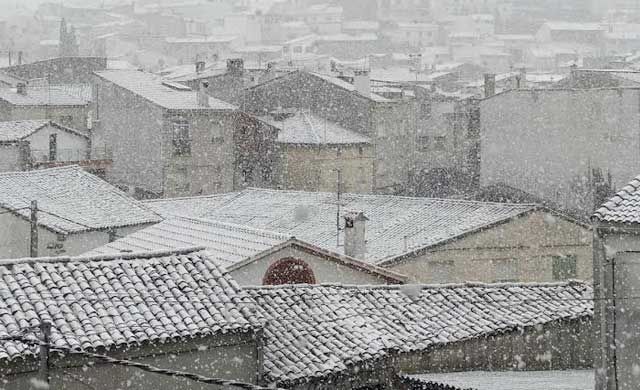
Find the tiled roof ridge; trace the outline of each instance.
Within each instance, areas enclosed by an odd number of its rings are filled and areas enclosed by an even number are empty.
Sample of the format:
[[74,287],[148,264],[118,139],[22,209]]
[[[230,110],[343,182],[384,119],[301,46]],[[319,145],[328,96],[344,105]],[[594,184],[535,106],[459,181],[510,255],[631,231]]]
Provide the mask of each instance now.
[[635,193],[637,193],[640,188],[640,174],[634,178],[613,196],[598,208],[591,217],[601,221],[604,220],[605,214],[610,211],[612,211],[618,206],[627,198]]
[[[157,203],[169,201],[187,200],[200,199],[207,199],[223,197],[231,193],[213,193],[215,194],[202,195],[192,196],[188,196],[169,198],[163,198],[151,199],[143,200],[142,203]],[[241,191],[237,192],[230,192],[234,194],[239,195],[243,192]]]
[[[520,203],[498,202],[490,202],[462,199],[441,198],[419,197],[415,197],[399,195],[373,194],[350,193],[342,193],[341,196],[351,196],[361,198],[378,198],[399,199],[419,201],[433,201],[445,203],[473,204],[480,205],[489,205],[510,206],[526,208],[532,210],[540,207],[540,205],[533,203]],[[279,190],[266,188],[250,187],[246,188],[239,193],[250,192],[288,193],[303,194],[313,194],[317,196],[332,195],[336,194],[333,192],[313,192],[301,190]]]
[[0,267],[5,266],[9,266],[29,264],[35,264],[78,263],[87,263],[101,261],[116,261],[138,259],[149,259],[158,258],[176,255],[185,255],[200,252],[206,252],[205,247],[189,247],[167,250],[132,252],[105,254],[85,256],[81,255],[77,256],[41,257],[33,258],[29,257],[14,259],[0,259]]
[[225,228],[230,228],[230,230],[243,232],[254,233],[259,235],[277,239],[290,240],[295,238],[294,236],[264,229],[255,228],[248,225],[245,225],[223,222],[213,219],[191,217],[185,216],[178,216],[166,219],[169,221],[172,219],[189,221],[198,224],[213,226],[217,226]]
[[337,288],[347,290],[402,290],[408,287],[418,287],[422,290],[429,290],[434,289],[438,290],[449,289],[474,288],[492,288],[496,289],[517,288],[531,288],[574,287],[579,287],[590,288],[590,283],[581,280],[571,279],[570,280],[554,282],[513,282],[495,283],[473,282],[452,283],[438,284],[418,284],[392,285],[355,285],[336,283],[326,283],[314,285],[304,284],[266,285],[256,286],[243,286],[242,289],[259,290],[301,289],[302,290],[322,288]]

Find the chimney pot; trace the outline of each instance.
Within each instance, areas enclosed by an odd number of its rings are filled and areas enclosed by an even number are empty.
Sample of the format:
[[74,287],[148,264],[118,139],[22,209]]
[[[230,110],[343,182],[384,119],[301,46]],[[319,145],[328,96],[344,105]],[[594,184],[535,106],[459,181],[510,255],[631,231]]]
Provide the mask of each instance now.
[[199,87],[196,93],[197,95],[197,102],[198,106],[203,107],[210,107],[209,102],[209,97],[206,91],[209,85],[207,81],[204,81],[199,84]]
[[16,88],[17,93],[22,95],[26,95],[27,93],[27,87],[26,83],[17,83]]
[[371,93],[371,82],[369,72],[365,70],[354,71],[354,86],[356,91],[362,95],[369,97]]
[[233,59],[228,59],[227,62],[227,71],[233,74],[242,74],[244,71],[244,60],[241,58],[235,58]]
[[485,98],[491,97],[491,96],[495,95],[496,85],[496,75],[491,73],[486,73],[488,74],[484,74],[484,92]]
[[345,222],[344,233],[344,246],[346,255],[355,258],[364,259],[366,255],[366,221],[369,219],[360,211],[349,211],[343,217]]

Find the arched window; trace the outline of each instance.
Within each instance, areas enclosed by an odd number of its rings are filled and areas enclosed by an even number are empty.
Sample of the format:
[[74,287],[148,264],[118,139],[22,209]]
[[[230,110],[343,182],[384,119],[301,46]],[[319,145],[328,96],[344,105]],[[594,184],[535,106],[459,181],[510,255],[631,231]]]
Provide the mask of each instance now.
[[291,258],[284,258],[272,264],[267,270],[263,279],[263,285],[301,284],[315,284],[316,280],[312,269],[302,260]]

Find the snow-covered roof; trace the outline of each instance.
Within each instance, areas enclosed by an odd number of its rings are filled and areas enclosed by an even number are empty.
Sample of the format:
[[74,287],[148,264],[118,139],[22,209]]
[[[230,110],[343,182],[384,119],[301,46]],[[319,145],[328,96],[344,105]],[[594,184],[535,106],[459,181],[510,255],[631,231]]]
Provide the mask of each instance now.
[[541,389],[554,390],[582,390],[593,389],[595,385],[595,372],[591,369],[585,370],[557,370],[535,371],[478,371],[408,375],[406,377],[425,383],[431,382],[451,386],[457,389],[490,390],[537,390]]
[[[366,261],[373,263],[386,260],[421,249],[443,243],[461,236],[513,218],[536,209],[535,205],[478,202],[446,199],[420,198],[380,195],[350,194],[341,195],[341,211],[352,210],[362,211],[369,218],[366,229],[367,249]],[[162,200],[146,203],[163,216],[187,211],[188,215],[250,226],[291,235],[333,252],[343,253],[344,247],[336,247],[336,218],[337,202],[335,193],[269,190],[252,188],[222,197],[208,198],[199,197]],[[342,231],[340,242],[344,241]]]
[[590,23],[568,22],[564,22],[561,21],[557,22],[548,22],[544,24],[551,30],[558,31],[605,31],[606,29],[603,25],[596,23]]
[[280,130],[278,134],[277,142],[285,144],[310,145],[323,145],[368,144],[372,142],[369,137],[347,129],[335,122],[324,119],[312,113],[300,111],[287,116],[281,120],[275,119],[271,116],[266,116],[260,117],[261,120]]
[[423,350],[440,345],[542,325],[559,320],[589,319],[593,314],[592,289],[587,283],[570,282],[554,284],[516,284],[488,285],[482,284],[419,286],[414,285],[369,287],[357,286],[287,286],[246,288],[249,295],[255,299],[260,312],[266,321],[264,358],[266,373],[271,381],[284,382],[339,373],[354,365],[383,358],[393,351],[406,352]]
[[368,95],[364,95],[357,92],[354,85],[337,77],[320,73],[314,72],[308,72],[308,74],[318,77],[334,85],[351,92],[356,92],[361,96],[366,97],[374,101],[379,102],[389,102],[390,100],[383,97],[379,95],[372,93]]
[[131,252],[158,251],[194,247],[205,247],[215,263],[225,268],[290,240],[292,237],[287,235],[253,228],[252,227],[199,219],[183,217],[174,217],[133,233],[115,241],[90,251],[86,255],[114,254],[112,253]]
[[39,225],[61,234],[128,226],[159,222],[163,219],[144,204],[132,198],[117,188],[76,166],[63,167],[29,171],[0,173],[0,207],[10,210],[26,219],[30,216],[30,201],[37,200],[39,209],[38,218]]
[[233,105],[209,96],[209,106],[207,107],[198,104],[197,93],[186,86],[183,88],[174,88],[165,84],[160,76],[150,73],[132,70],[108,70],[104,71],[95,72],[98,76],[121,87],[130,91],[159,106],[167,109],[180,110],[234,110],[238,108]]
[[[0,290],[2,294],[0,301],[0,338],[19,335],[21,330],[37,328],[41,321],[47,320],[52,324],[51,343],[62,348],[78,348],[87,351],[146,343],[165,342],[169,340],[190,339],[230,332],[246,332],[252,330],[256,315],[249,312],[251,301],[235,282],[220,269],[205,251],[192,251],[180,251],[95,257],[37,258],[0,261]],[[9,360],[37,355],[37,349],[16,341],[1,341],[0,346],[0,360]]]
[[180,44],[182,43],[186,44],[195,43],[228,43],[233,41],[238,38],[235,36],[204,36],[184,37],[169,37],[165,38],[166,43],[171,43]]
[[337,263],[350,268],[376,275],[392,283],[401,283],[407,280],[404,276],[388,270],[368,264],[356,259],[329,252],[288,235],[254,228],[252,227],[195,218],[179,217],[174,217],[133,233],[127,236],[86,253],[87,256],[122,253],[169,250],[196,247],[204,247],[207,251],[211,260],[224,269],[231,271],[245,266],[259,259],[268,254],[286,247],[298,247],[319,255],[327,261]]
[[60,85],[38,86],[27,86],[24,94],[17,92],[16,88],[0,88],[0,100],[4,100],[13,105],[26,106],[54,105],[59,106],[83,106],[87,105],[91,102],[92,98],[91,86],[87,84],[77,84],[73,85]]
[[593,214],[592,219],[602,222],[636,224],[640,223],[640,176],[637,176],[598,209]]
[[73,134],[86,138],[88,138],[88,136],[75,130],[61,126],[48,120],[20,120],[16,121],[0,121],[0,143],[20,141],[46,126],[50,125],[56,127]]

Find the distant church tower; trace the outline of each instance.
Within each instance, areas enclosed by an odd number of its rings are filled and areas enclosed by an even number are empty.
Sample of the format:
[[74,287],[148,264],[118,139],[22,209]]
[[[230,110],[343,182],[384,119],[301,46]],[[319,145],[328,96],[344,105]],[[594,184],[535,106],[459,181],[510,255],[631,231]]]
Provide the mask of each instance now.
[[79,55],[79,47],[76,40],[75,31],[73,25],[70,30],[67,29],[67,25],[65,19],[63,18],[60,24],[59,51],[60,57],[70,57]]

